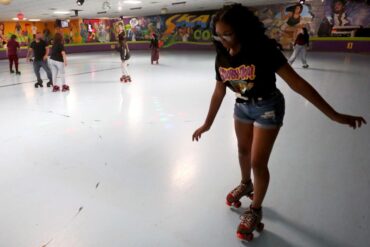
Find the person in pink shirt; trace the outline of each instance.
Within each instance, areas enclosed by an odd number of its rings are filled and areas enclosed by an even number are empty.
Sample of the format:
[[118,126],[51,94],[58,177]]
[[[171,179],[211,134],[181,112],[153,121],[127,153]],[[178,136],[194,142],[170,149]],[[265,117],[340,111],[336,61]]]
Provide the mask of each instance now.
[[19,63],[18,54],[18,50],[20,49],[20,45],[19,44],[16,40],[16,35],[12,35],[10,40],[8,41],[7,46],[7,54],[9,61],[9,65],[10,73],[14,73],[13,67],[13,63],[15,64],[16,74],[18,75],[22,74],[21,73],[18,68]]

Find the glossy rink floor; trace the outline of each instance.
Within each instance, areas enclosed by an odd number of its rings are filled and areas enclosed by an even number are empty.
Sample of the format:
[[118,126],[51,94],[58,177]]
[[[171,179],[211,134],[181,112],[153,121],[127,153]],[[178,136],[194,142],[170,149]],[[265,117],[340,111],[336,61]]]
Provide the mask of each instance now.
[[[271,182],[264,206],[265,231],[250,243],[242,242],[235,237],[239,216],[250,202],[245,198],[241,209],[229,209],[225,204],[225,195],[240,182],[237,155],[236,139],[233,128],[233,93],[228,93],[211,130],[197,143],[191,141],[192,132],[204,121],[214,85],[214,52],[163,52],[159,66],[150,65],[149,52],[134,52],[129,67],[133,80],[131,84],[119,83],[120,67],[118,54],[106,53],[70,55],[67,70],[67,80],[71,87],[70,93],[52,93],[50,88],[35,89],[31,65],[21,61],[22,76],[8,74],[7,61],[0,61],[0,146],[1,167],[0,178],[1,209],[0,214],[0,247],[46,247],[203,246],[368,246],[370,227],[370,154],[370,125],[357,130],[333,123],[279,79],[277,84],[286,97],[287,109],[285,123],[278,138],[270,160]],[[370,107],[369,55],[353,54],[309,53],[309,69],[303,70],[299,60],[292,66],[317,89],[338,111],[362,115],[370,122]]]

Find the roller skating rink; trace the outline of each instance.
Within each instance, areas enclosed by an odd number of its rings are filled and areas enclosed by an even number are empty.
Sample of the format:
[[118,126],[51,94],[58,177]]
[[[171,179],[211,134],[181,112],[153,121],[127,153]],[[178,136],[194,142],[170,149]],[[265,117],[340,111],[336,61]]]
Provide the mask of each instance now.
[[[332,122],[303,98],[295,93],[277,76],[277,86],[283,92],[286,102],[286,113],[283,126],[274,147],[269,164],[271,178],[263,209],[264,230],[249,243],[241,241],[235,236],[239,217],[250,204],[250,199],[243,197],[241,208],[228,208],[225,202],[226,196],[240,181],[236,139],[233,126],[233,112],[234,94],[229,90],[210,131],[204,134],[198,143],[191,141],[192,134],[205,120],[215,83],[214,51],[161,51],[160,65],[151,65],[149,51],[133,51],[128,67],[132,83],[122,83],[118,80],[122,76],[119,54],[114,52],[75,54],[69,54],[65,82],[72,88],[67,92],[54,92],[46,86],[46,74],[41,70],[44,88],[34,88],[36,80],[31,65],[20,59],[20,75],[9,74],[8,60],[0,60],[0,155],[1,159],[0,182],[1,207],[0,214],[0,247],[120,247],[125,246],[206,247],[258,246],[288,247],[369,246],[370,218],[370,124],[356,130]],[[302,69],[299,58],[292,66],[303,78],[308,80],[337,111],[362,116],[370,122],[370,55],[358,54],[308,52],[309,69]]]

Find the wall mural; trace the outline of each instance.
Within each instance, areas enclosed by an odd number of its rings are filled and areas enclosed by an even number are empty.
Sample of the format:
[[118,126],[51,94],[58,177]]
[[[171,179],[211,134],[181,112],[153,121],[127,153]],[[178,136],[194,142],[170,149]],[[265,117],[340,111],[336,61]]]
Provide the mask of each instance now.
[[2,22],[0,22],[0,47],[1,47],[6,43],[5,34],[5,24]]
[[[16,34],[23,45],[27,45],[33,38],[36,29],[43,32],[46,40],[51,40],[55,32],[63,32],[67,43],[110,42],[116,42],[119,30],[125,28],[129,41],[135,42],[148,41],[152,33],[156,33],[160,39],[163,46],[168,47],[177,43],[209,43],[212,39],[210,24],[214,11],[208,11],[143,17],[107,19],[87,19],[71,20],[69,26],[63,28],[56,26],[55,22],[33,23],[25,21],[19,22],[0,22],[0,47],[10,38],[11,34]],[[264,24],[266,28],[266,34],[270,37],[275,39],[286,49],[290,49],[298,33],[305,27],[309,30],[311,36],[329,37],[348,36],[354,35],[354,31],[361,27],[370,27],[370,7],[365,0],[327,0],[323,3],[319,1],[320,14],[315,14],[310,4],[295,4],[260,6],[252,9]]]
[[180,14],[161,16],[138,17],[121,19],[100,19],[84,19],[80,26],[80,32],[83,42],[112,42],[116,41],[120,28],[125,28],[127,35],[129,41],[145,41],[150,40],[152,34],[155,33],[160,37],[165,47],[170,46],[178,42],[211,42],[211,33],[209,29],[212,13],[202,14],[196,13],[198,14]]
[[72,20],[68,22],[68,27],[63,28],[57,26],[55,21],[45,22],[31,22],[27,21],[7,22],[0,22],[0,49],[8,41],[13,34],[17,36],[17,41],[21,43],[22,46],[27,46],[34,38],[37,32],[41,32],[45,41],[50,42],[56,32],[62,33],[67,44],[68,43],[81,43],[81,38],[79,33],[78,20]]
[[314,15],[311,11],[311,6],[304,4],[291,4],[289,5],[274,5],[266,7],[261,7],[256,9],[255,13],[260,19],[264,24],[266,29],[266,33],[269,37],[274,39],[282,45],[286,50],[291,48],[299,32],[305,27],[309,30],[311,30],[310,25],[313,21]]
[[370,23],[370,5],[363,0],[326,0],[324,6],[324,16],[321,17],[321,21],[320,26],[317,32],[317,36],[331,36],[336,35],[338,30],[346,30],[355,29],[359,27],[369,27]]

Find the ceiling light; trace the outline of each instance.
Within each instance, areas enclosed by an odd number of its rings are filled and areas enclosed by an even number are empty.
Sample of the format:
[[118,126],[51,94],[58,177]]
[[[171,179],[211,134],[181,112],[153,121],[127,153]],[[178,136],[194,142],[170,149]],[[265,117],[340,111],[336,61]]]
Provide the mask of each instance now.
[[[19,20],[16,16],[15,18],[12,18],[12,20],[19,21],[20,19]],[[22,21],[27,20],[27,18],[23,18]]]
[[82,6],[84,4],[84,0],[77,0],[76,2],[78,6]]
[[52,13],[57,14],[62,14],[60,15],[68,14],[71,12],[69,11],[55,11]]
[[141,4],[142,2],[143,1],[135,0],[127,0],[123,1],[123,3],[128,4]]
[[11,2],[11,0],[0,0],[0,4],[7,5],[9,5]]
[[34,22],[42,21],[39,19],[29,19],[29,21]]

